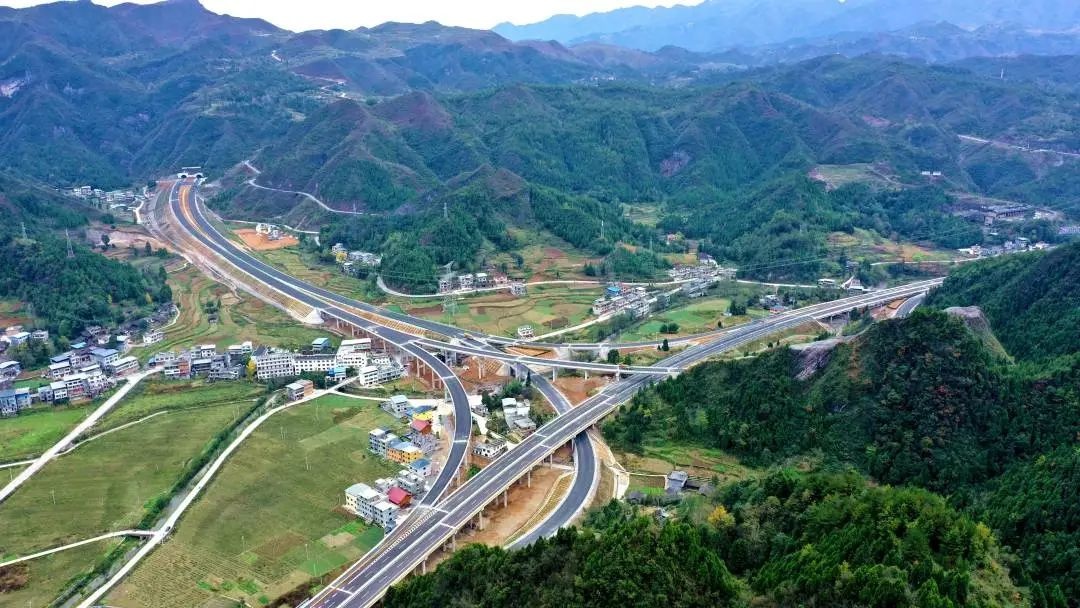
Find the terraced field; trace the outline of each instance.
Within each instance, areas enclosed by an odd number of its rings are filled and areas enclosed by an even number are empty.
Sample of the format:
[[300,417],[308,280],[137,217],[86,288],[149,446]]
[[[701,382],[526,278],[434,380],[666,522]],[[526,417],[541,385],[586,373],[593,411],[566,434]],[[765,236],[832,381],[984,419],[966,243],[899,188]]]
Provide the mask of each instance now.
[[[327,335],[319,329],[302,326],[280,310],[242,292],[234,293],[192,267],[186,267],[171,274],[169,280],[180,313],[176,322],[165,330],[166,338],[163,342],[133,351],[144,361],[157,352],[188,348],[196,344],[213,343],[223,346],[248,340],[261,344],[280,346],[296,346],[309,344],[312,339]],[[220,303],[220,308],[214,321],[204,309],[204,305]]]
[[419,317],[449,322],[460,327],[497,335],[515,336],[517,328],[523,325],[532,325],[537,335],[579,324],[591,318],[591,304],[601,293],[600,287],[592,285],[578,286],[551,285],[547,286],[531,286],[527,297],[519,298],[506,293],[493,293],[458,299],[456,313],[450,315],[444,309],[442,300],[396,301],[397,309]]

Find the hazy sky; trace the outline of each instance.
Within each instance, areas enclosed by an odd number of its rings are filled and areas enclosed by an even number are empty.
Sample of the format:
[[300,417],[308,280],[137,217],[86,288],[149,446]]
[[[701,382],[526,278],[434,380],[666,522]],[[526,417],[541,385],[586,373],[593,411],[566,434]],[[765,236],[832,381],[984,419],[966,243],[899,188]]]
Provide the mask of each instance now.
[[[678,4],[697,4],[702,0],[202,0],[204,6],[215,12],[245,17],[261,17],[281,27],[294,30],[342,28],[349,29],[361,26],[372,26],[389,21],[418,22],[434,20],[444,24],[486,29],[506,20],[520,25],[543,20],[553,15],[567,13],[580,15],[634,5],[667,6]],[[0,0],[0,5],[20,7],[42,4],[42,0]],[[95,0],[97,4],[111,5],[118,4],[120,0]],[[143,5],[153,0],[133,0]]]

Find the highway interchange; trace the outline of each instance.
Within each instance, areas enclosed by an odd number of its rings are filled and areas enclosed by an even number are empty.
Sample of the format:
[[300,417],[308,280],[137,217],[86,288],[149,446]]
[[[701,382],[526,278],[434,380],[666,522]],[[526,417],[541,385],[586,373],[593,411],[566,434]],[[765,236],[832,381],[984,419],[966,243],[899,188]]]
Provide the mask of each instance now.
[[[443,380],[452,401],[457,422],[448,461],[413,516],[368,558],[355,564],[303,606],[307,608],[367,607],[377,602],[387,588],[418,567],[500,494],[564,444],[573,441],[578,462],[577,477],[566,498],[550,517],[528,535],[531,539],[552,533],[567,521],[588,498],[597,465],[585,431],[658,377],[673,375],[702,360],[812,320],[826,318],[852,310],[917,296],[940,284],[941,278],[919,282],[790,311],[735,328],[705,335],[712,341],[689,347],[654,366],[637,368],[560,361],[505,353],[492,347],[517,345],[542,346],[574,350],[634,346],[623,344],[537,344],[471,332],[379,308],[295,279],[237,249],[207,218],[194,194],[193,182],[175,183],[169,197],[170,206],[182,229],[219,257],[268,288],[320,311],[324,318],[339,319],[383,339],[427,364]],[[445,363],[423,347],[497,359],[521,369],[525,364],[570,367],[608,373],[634,373],[573,408],[552,394],[554,387],[538,380],[537,386],[560,411],[558,416],[452,493],[446,493],[466,454],[471,427],[467,396],[461,383]],[[352,312],[360,311],[447,337],[451,343],[411,335]],[[701,340],[703,335],[670,341],[675,345]]]

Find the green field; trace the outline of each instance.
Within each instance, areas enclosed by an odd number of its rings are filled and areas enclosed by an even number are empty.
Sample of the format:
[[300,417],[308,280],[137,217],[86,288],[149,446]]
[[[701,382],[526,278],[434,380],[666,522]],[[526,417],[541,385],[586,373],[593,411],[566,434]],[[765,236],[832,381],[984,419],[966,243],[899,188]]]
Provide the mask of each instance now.
[[[746,316],[724,316],[730,306],[730,299],[725,297],[709,297],[691,301],[686,305],[658,312],[642,323],[621,333],[617,340],[627,342],[653,340],[658,340],[668,337],[674,337],[697,334],[716,330],[720,321],[725,328],[747,323],[752,319],[766,315],[761,309],[750,309]],[[661,327],[675,322],[679,327],[679,331],[672,334],[661,333]]]
[[175,381],[158,378],[147,378],[127,394],[122,402],[93,431],[98,432],[119,426],[165,410],[178,410],[199,409],[227,405],[233,406],[234,410],[247,408],[253,401],[267,394],[263,386],[246,381],[226,382],[208,382],[204,380],[193,380]]
[[395,426],[395,421],[374,402],[330,395],[281,413],[264,424],[236,453],[181,522],[171,540],[151,555],[108,600],[108,604],[130,608],[184,608],[200,605],[218,595],[247,600],[248,605],[259,605],[260,598],[271,600],[362,555],[380,539],[382,534],[340,510],[346,486],[394,474],[401,468],[379,459],[367,451],[367,431],[377,426]]
[[20,588],[0,593],[0,606],[16,608],[34,608],[47,606],[65,590],[74,579],[90,572],[94,564],[107,555],[109,551],[120,544],[121,539],[111,539],[94,543],[27,562],[23,565],[17,565],[5,578],[14,577],[23,583]]
[[342,273],[338,266],[322,263],[309,254],[305,254],[296,248],[255,252],[255,254],[270,264],[292,276],[325,288],[346,296],[362,300],[376,299],[382,294],[369,292],[369,284],[362,280]]
[[80,407],[63,406],[54,408],[36,407],[13,418],[0,419],[0,461],[7,462],[28,459],[39,455],[59,440],[78,424],[91,411],[86,406]]
[[[170,274],[169,283],[180,313],[176,323],[166,328],[164,341],[147,347],[134,349],[133,353],[144,362],[154,353],[187,348],[200,344],[213,343],[223,347],[248,340],[261,344],[285,347],[307,345],[314,338],[327,336],[326,332],[301,325],[280,310],[242,292],[234,292],[207,277],[194,268],[190,267]],[[203,309],[204,304],[221,302],[217,322],[211,323]]]
[[236,411],[231,405],[206,409],[169,413],[87,443],[74,451],[49,463],[0,506],[0,555],[21,554],[86,539],[103,533],[128,528],[137,524],[143,518],[146,501],[170,488],[192,458],[199,454],[213,436],[233,420]]
[[516,336],[516,330],[523,325],[532,325],[537,335],[582,323],[590,318],[592,302],[602,293],[600,287],[591,285],[579,286],[552,285],[548,286],[531,286],[527,297],[522,298],[514,297],[505,292],[458,298],[456,314],[451,315],[444,311],[443,299],[433,300],[394,301],[400,310],[419,317],[447,322],[460,327],[496,335]]

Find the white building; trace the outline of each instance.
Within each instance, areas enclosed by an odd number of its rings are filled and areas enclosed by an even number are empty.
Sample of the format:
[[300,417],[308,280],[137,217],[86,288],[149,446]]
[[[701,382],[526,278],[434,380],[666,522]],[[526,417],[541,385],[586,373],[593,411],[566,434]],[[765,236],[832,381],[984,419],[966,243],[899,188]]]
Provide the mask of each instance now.
[[383,496],[368,485],[361,483],[356,483],[345,490],[345,508],[354,513],[366,521],[370,522],[374,517],[374,505],[382,500]]
[[266,380],[276,378],[289,377],[297,375],[293,353],[268,353],[253,357],[256,367],[256,377],[260,380]]
[[379,526],[388,532],[394,529],[399,508],[388,501],[384,500],[374,505],[373,510],[374,516],[371,523]]
[[332,370],[336,364],[336,356],[331,354],[316,354],[314,355],[297,355],[293,358],[295,373],[298,374],[308,372],[326,373]]
[[403,418],[408,415],[409,399],[403,395],[394,395],[388,400],[383,402],[382,405],[383,409],[398,418]]
[[125,376],[137,372],[140,368],[138,359],[132,356],[128,356],[117,360],[108,367],[113,376]]

